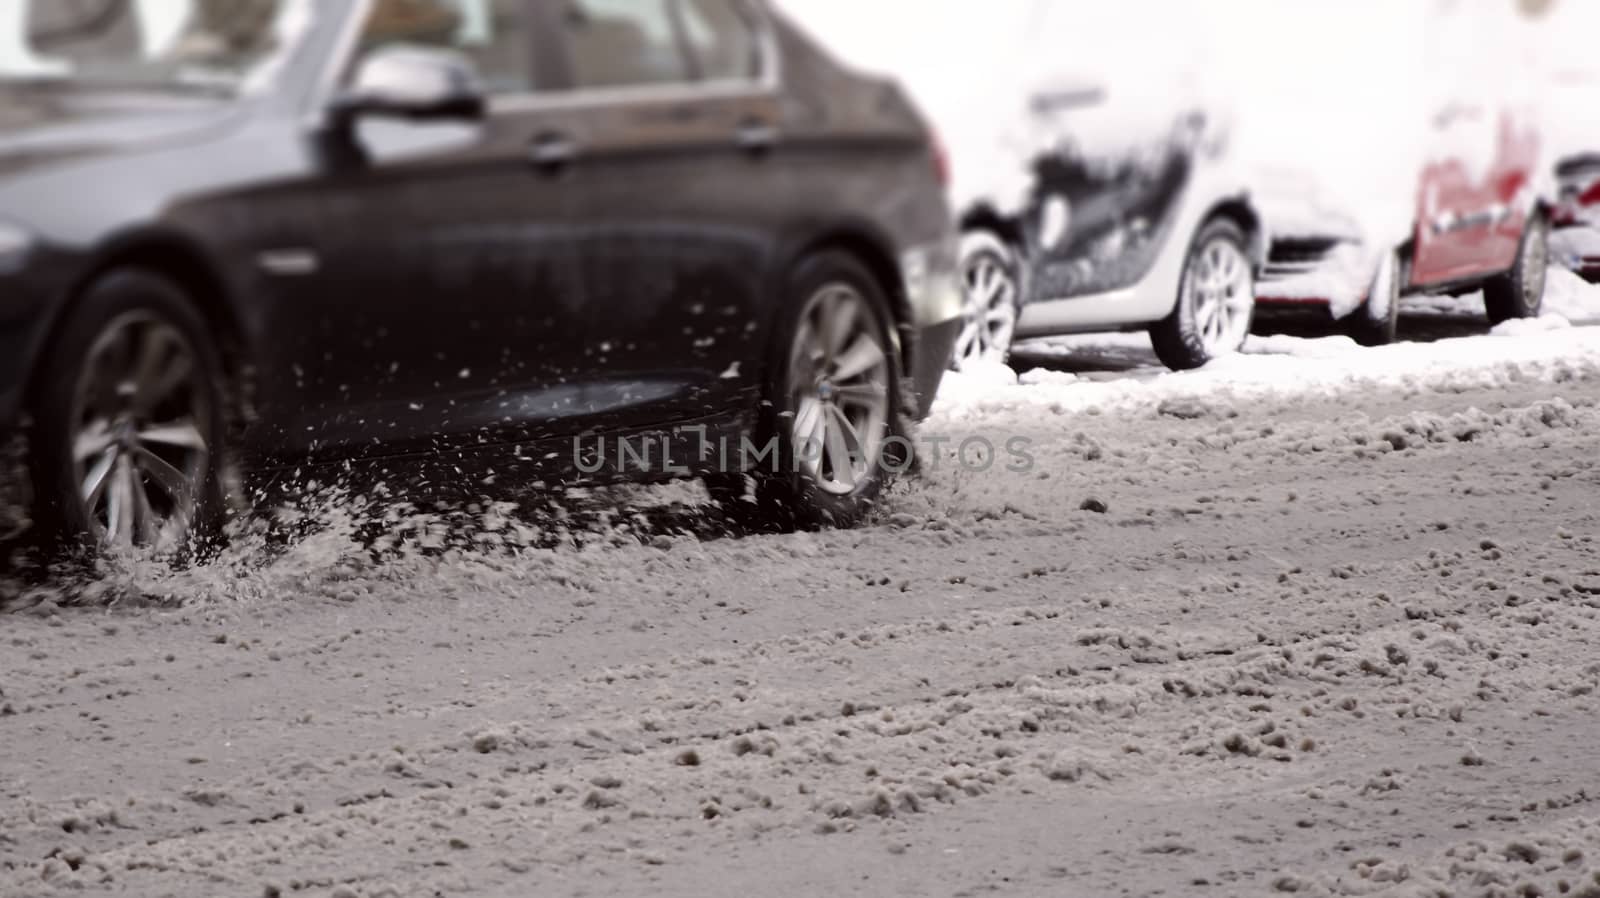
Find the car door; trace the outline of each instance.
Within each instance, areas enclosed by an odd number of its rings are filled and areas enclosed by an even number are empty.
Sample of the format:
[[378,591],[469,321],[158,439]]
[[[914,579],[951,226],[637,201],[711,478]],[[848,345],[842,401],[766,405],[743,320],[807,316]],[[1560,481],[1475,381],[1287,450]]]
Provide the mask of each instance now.
[[581,415],[582,289],[577,250],[566,221],[571,208],[571,187],[530,158],[540,132],[539,115],[517,101],[534,90],[537,77],[528,0],[377,0],[341,72],[348,79],[366,52],[394,43],[450,48],[475,62],[490,96],[487,112],[480,120],[426,121],[371,117],[358,120],[349,136],[322,134],[315,141],[352,144],[341,152],[326,152],[313,177],[263,192],[248,211],[272,231],[262,235],[258,261],[276,297],[269,334],[280,363],[265,374],[280,412],[269,417],[293,422],[275,440],[278,449],[384,453],[516,440],[561,428],[565,419]]
[[1540,79],[1527,77],[1545,49],[1523,25],[1471,5],[1441,3],[1424,13],[1427,30],[1421,50],[1426,72],[1427,154],[1417,191],[1418,203],[1412,278],[1419,287],[1474,280],[1509,269],[1515,259],[1532,202],[1529,192],[1539,179],[1539,135],[1524,105],[1538,105],[1546,86]]
[[1493,119],[1480,103],[1449,102],[1436,111],[1431,121],[1429,161],[1423,167],[1418,188],[1418,216],[1413,263],[1413,281],[1419,284],[1441,283],[1479,273],[1495,265],[1494,236],[1506,210],[1497,207],[1490,176],[1497,145]]
[[1086,80],[1069,80],[1039,87],[1030,98],[1030,112],[1038,128],[1054,138],[1034,162],[1034,195],[1028,214],[1028,238],[1037,261],[1035,295],[1038,299],[1053,300],[1100,294],[1137,284],[1154,263],[1171,232],[1192,168],[1192,146],[1206,123],[1196,114],[1182,114],[1130,132],[1119,132],[1102,124],[1118,114],[1108,91]]
[[757,18],[740,0],[544,0],[550,52],[560,56],[565,84],[551,138],[568,142],[573,158],[568,182],[581,196],[569,219],[580,236],[589,360],[599,368],[589,385],[590,410],[628,426],[675,422],[710,415],[727,408],[732,395],[753,385],[755,373],[739,367],[761,353],[753,345],[776,208],[782,205],[781,151],[774,128],[777,100]]

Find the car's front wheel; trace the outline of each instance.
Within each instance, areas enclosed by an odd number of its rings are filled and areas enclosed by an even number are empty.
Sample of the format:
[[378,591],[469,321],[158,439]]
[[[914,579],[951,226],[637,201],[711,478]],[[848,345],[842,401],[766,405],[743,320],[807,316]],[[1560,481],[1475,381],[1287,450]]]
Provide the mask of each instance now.
[[1516,260],[1511,270],[1490,280],[1484,290],[1486,310],[1491,324],[1498,324],[1517,318],[1534,318],[1541,314],[1548,269],[1549,251],[1549,224],[1542,214],[1535,213],[1529,220],[1524,231]]
[[769,363],[764,438],[747,460],[755,485],[754,495],[746,495],[744,473],[732,472],[707,479],[713,495],[727,509],[759,512],[763,519],[804,527],[853,526],[873,508],[891,474],[910,463],[910,447],[892,439],[902,418],[900,372],[890,335],[892,319],[883,292],[870,272],[849,254],[826,251],[804,260],[793,274]]
[[223,506],[218,470],[222,441],[222,368],[205,322],[178,287],[156,274],[124,269],[99,278],[81,296],[49,350],[32,397],[30,455],[34,484],[34,524],[51,548],[79,547],[98,552],[145,548],[161,552],[190,549],[196,536],[210,533],[219,524]]
[[1005,363],[1008,359],[1018,320],[1022,278],[1021,261],[1016,251],[997,235],[984,231],[974,231],[963,236],[961,248],[961,266],[964,290],[963,324],[952,355],[952,366],[956,371],[967,370],[981,363],[992,362]]
[[1181,279],[1177,301],[1170,315],[1150,328],[1153,346],[1159,359],[1172,370],[1196,369],[1219,357],[1239,351],[1249,333],[1255,310],[1254,273],[1243,230],[1228,218],[1214,218],[1201,229],[1192,244]]

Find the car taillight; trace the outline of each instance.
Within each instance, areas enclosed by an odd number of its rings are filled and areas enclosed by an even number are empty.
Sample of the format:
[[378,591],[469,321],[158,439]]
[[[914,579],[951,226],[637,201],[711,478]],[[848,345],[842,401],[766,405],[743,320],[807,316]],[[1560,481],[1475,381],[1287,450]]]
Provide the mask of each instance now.
[[938,134],[930,131],[929,140],[929,148],[937,179],[942,187],[949,188],[951,179],[951,164],[948,151],[944,143]]
[[1578,197],[1578,204],[1581,206],[1587,206],[1600,204],[1600,178],[1596,178]]

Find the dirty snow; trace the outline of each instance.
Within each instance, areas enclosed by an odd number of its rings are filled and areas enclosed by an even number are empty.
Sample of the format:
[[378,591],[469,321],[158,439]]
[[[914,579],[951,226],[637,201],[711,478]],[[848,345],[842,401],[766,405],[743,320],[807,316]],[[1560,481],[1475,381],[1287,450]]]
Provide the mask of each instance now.
[[[1306,895],[1600,895],[1600,784],[1595,781],[1599,636],[1600,333],[1598,292],[1567,272],[1552,270],[1544,318],[1436,341],[1362,350],[1345,337],[1252,336],[1245,353],[1181,375],[1123,362],[1150,350],[1146,335],[1087,335],[1029,348],[1039,368],[986,367],[949,379],[922,434],[944,441],[919,480],[898,485],[872,523],[854,532],[750,534],[710,506],[696,485],[599,491],[533,507],[503,498],[443,511],[340,495],[269,514],[216,561],[186,571],[129,561],[95,583],[60,581],[30,593],[0,617],[0,894],[365,898],[449,895]],[[1024,440],[1032,466],[958,464],[967,440]],[[1407,318],[1482,319],[1480,296],[1406,299]],[[1118,355],[1099,370],[1083,357]]]
[[[899,487],[876,522],[858,531],[721,537],[685,523],[701,499],[692,486],[619,493],[614,515],[582,540],[553,540],[505,504],[476,508],[466,540],[449,536],[451,522],[401,508],[390,530],[435,551],[393,551],[376,561],[335,513],[278,555],[229,558],[187,574],[134,569],[92,599],[119,601],[107,611],[42,604],[0,618],[0,894],[264,895],[1217,894],[1551,895],[1600,888],[1594,753],[1600,601],[1594,510],[1600,491],[1600,330],[1576,329],[1361,351],[1342,339],[1260,338],[1253,353],[1189,374],[1096,382],[1066,370],[957,377],[923,431],[951,439],[922,480]],[[1029,439],[1032,470],[964,471],[949,453],[966,437]]]

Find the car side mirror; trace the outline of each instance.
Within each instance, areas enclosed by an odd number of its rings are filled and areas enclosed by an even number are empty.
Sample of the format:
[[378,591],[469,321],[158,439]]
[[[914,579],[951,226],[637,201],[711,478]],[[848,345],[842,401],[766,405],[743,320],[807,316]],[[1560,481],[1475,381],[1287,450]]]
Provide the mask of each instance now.
[[384,116],[422,120],[445,119],[469,119],[481,117],[486,109],[486,92],[473,64],[460,54],[441,50],[403,45],[375,49],[361,60],[351,85],[335,102],[336,115],[347,122],[364,115]]

